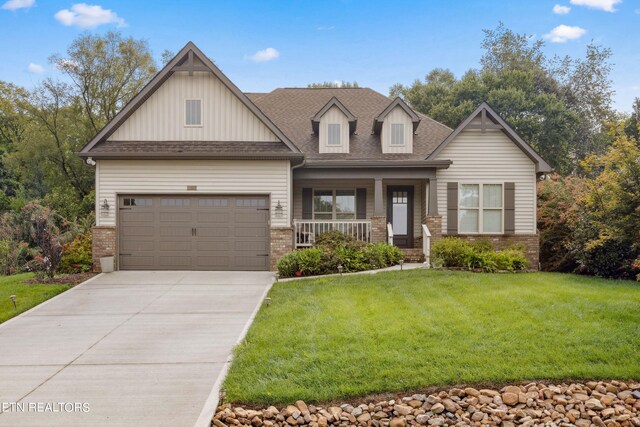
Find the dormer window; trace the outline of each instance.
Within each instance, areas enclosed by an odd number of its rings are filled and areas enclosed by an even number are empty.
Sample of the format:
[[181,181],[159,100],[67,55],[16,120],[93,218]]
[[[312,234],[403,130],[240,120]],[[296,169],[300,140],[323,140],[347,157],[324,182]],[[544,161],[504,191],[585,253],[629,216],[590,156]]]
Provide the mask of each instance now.
[[202,126],[202,114],[201,99],[189,99],[185,101],[185,126],[190,127],[197,127]]
[[391,137],[390,144],[393,146],[402,146],[405,144],[404,137],[404,124],[400,123],[392,123],[391,126]]
[[327,129],[328,133],[327,138],[327,145],[332,146],[341,146],[341,125],[339,124],[329,123]]

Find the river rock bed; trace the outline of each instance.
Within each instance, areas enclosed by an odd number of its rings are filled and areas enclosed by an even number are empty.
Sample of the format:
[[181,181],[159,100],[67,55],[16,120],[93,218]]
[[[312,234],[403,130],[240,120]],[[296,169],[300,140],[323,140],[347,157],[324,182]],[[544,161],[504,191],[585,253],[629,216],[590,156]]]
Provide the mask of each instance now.
[[300,401],[280,408],[272,406],[262,409],[251,409],[226,403],[221,405],[212,420],[212,425],[218,427],[238,426],[275,427],[308,426],[312,427],[345,426],[405,427],[410,426],[495,426],[510,427],[521,426],[640,427],[640,383],[616,381],[602,382],[591,382],[554,385],[534,382],[524,385],[506,386],[500,389],[452,388],[432,394],[415,394],[392,400],[378,401],[365,400],[360,403],[318,406]]

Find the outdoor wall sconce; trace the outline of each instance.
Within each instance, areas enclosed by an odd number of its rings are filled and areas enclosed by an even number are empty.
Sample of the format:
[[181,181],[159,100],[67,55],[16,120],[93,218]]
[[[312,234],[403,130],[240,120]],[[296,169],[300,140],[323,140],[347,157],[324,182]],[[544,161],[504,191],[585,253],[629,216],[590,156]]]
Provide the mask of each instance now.
[[104,200],[100,206],[102,215],[107,216],[109,212],[110,207],[106,198]]
[[279,199],[275,208],[275,217],[278,218],[282,218],[283,216],[283,207],[281,204]]

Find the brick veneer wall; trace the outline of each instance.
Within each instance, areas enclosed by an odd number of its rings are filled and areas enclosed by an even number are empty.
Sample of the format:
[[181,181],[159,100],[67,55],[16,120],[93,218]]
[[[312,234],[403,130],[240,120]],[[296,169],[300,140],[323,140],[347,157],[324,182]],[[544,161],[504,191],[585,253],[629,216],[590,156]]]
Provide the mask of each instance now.
[[277,261],[285,255],[293,250],[293,229],[289,227],[290,228],[270,228],[270,270],[275,272]]
[[431,241],[432,243],[442,238],[442,216],[432,216],[434,215],[425,217],[426,224],[431,234]]
[[474,242],[482,239],[486,239],[493,243],[495,249],[498,250],[502,249],[507,246],[515,244],[523,244],[526,250],[525,255],[529,264],[527,269],[535,271],[539,270],[539,234],[528,234],[526,235],[456,235],[455,237],[463,238],[469,241]]
[[370,218],[371,222],[371,243],[386,242],[387,240],[387,221],[386,216],[373,216]]
[[113,226],[96,226],[92,228],[92,250],[93,272],[101,272],[100,261],[100,257],[115,256],[116,252],[116,228]]

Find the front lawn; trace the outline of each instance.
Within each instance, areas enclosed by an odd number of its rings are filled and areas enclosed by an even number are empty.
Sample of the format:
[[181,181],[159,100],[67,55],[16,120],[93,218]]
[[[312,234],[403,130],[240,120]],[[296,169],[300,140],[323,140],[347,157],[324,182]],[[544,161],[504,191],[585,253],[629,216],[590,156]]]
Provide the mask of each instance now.
[[[41,303],[70,288],[69,284],[25,284],[24,282],[34,278],[33,273],[26,273],[9,276],[0,276],[0,323],[5,321]],[[11,295],[16,295],[16,309],[10,298]]]
[[367,275],[324,278],[276,283],[270,293],[271,305],[261,309],[243,344],[236,349],[235,358],[224,386],[230,401],[249,403],[289,403],[297,400],[324,401],[381,392],[411,390],[433,386],[542,379],[596,379],[601,378],[640,379],[640,284],[628,281],[614,281],[581,276],[547,273],[513,274],[482,274],[461,272],[415,270]]

